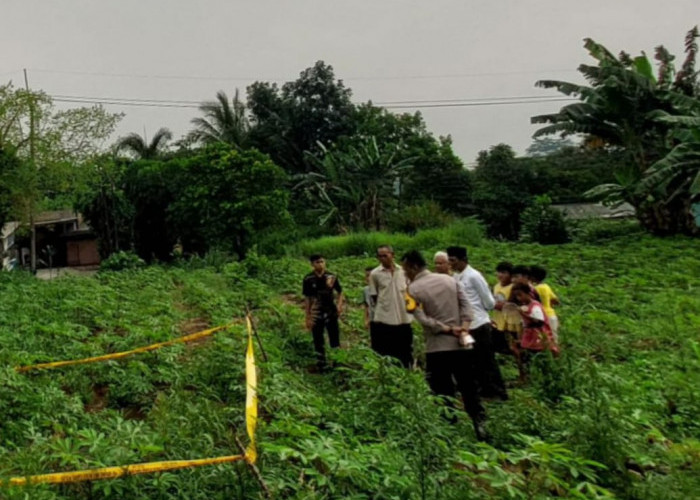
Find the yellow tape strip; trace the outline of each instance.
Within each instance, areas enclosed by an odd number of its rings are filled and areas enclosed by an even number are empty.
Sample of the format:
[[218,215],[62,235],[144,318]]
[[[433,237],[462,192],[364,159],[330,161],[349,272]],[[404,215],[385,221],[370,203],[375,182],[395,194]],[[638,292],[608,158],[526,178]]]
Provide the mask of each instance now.
[[165,461],[135,464],[119,467],[108,467],[89,470],[46,474],[24,477],[14,477],[6,481],[0,481],[0,485],[22,486],[28,484],[48,483],[55,484],[71,483],[84,481],[119,478],[125,476],[145,474],[188,468],[229,463],[245,459],[244,455],[235,455],[211,458],[190,460]]
[[[0,480],[0,486],[19,486],[42,483],[55,484],[70,483],[95,480],[120,478],[125,476],[136,475],[196,467],[228,463],[244,460],[253,465],[257,459],[255,435],[258,414],[257,377],[254,349],[252,323],[249,314],[246,318],[248,337],[248,343],[246,353],[246,426],[249,439],[249,444],[244,455],[236,455],[190,460],[163,461],[78,471],[44,474],[25,477],[13,477],[8,480]],[[179,342],[185,342],[200,338],[231,326],[229,324],[170,341],[123,353],[116,353],[122,356],[145,351]],[[80,360],[22,367],[20,371],[53,365],[77,364],[99,360],[105,360],[105,355],[95,358],[87,358],[87,360]]]
[[19,367],[15,368],[19,372],[26,372],[31,370],[50,369],[74,365],[78,365],[118,359],[141,353],[159,349],[164,347],[181,343],[188,343],[211,335],[227,328],[231,327],[234,323],[216,327],[184,336],[179,338],[142,347],[127,351],[86,358],[82,359],[44,363]]
[[246,353],[246,425],[249,443],[245,453],[246,459],[249,463],[255,463],[257,459],[257,454],[255,436],[255,432],[257,423],[258,411],[257,386],[257,376],[254,352],[253,331],[250,315],[246,315],[246,320],[248,335],[248,344]]

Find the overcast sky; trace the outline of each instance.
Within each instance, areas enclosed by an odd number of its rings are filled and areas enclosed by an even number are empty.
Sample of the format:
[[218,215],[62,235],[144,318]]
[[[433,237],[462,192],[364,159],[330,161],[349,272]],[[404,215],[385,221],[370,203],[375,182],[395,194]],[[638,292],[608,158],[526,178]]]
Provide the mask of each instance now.
[[[583,37],[592,37],[616,53],[622,49],[635,54],[644,49],[651,57],[655,46],[662,43],[682,60],[683,37],[690,27],[700,22],[700,0],[589,0],[585,1],[555,0],[276,0],[0,0],[0,80],[23,84],[21,68],[27,68],[31,87],[56,95],[197,101],[212,99],[220,88],[232,95],[236,87],[243,89],[254,80],[288,81],[319,59],[328,62],[353,91],[354,100],[376,102],[556,95],[533,87],[537,79],[577,80],[576,66],[589,60],[582,46]],[[478,151],[504,141],[524,153],[535,129],[528,120],[533,115],[557,110],[562,102],[421,109],[429,128],[437,135],[452,134],[455,151],[467,164],[473,162]],[[189,108],[135,107],[107,105],[107,109],[126,113],[117,134],[134,132],[151,134],[161,126],[168,126],[177,137],[185,133],[198,110]]]

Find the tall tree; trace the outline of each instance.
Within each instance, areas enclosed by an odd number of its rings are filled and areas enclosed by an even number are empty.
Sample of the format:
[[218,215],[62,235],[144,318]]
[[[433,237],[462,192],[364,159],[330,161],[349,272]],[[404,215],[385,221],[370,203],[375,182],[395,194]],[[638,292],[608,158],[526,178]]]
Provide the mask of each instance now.
[[590,195],[612,203],[627,201],[635,207],[639,220],[648,230],[658,233],[674,232],[680,229],[675,219],[685,204],[678,197],[673,201],[654,198],[645,188],[643,180],[651,166],[667,154],[673,125],[666,120],[657,119],[658,115],[679,114],[669,95],[694,93],[697,88],[697,73],[693,71],[697,48],[695,41],[698,35],[697,29],[692,29],[686,39],[686,60],[681,71],[676,73],[672,56],[662,46],[655,49],[659,68],[655,74],[652,64],[644,53],[634,58],[623,52],[617,57],[601,45],[587,38],[584,45],[596,62],[596,66],[582,65],[578,68],[590,85],[582,85],[559,81],[539,81],[537,85],[546,88],[554,88],[565,94],[578,97],[580,102],[565,106],[557,113],[533,117],[531,122],[547,124],[535,133],[535,137],[551,134],[583,134],[600,142],[608,148],[620,148],[628,157],[628,161],[621,163],[615,171],[616,182],[601,185],[590,191]]
[[488,234],[492,237],[508,239],[518,239],[521,225],[521,214],[529,204],[532,195],[533,173],[528,164],[517,161],[514,150],[509,146],[504,144],[499,144],[486,151],[480,151],[477,160],[478,164],[474,171],[474,180],[473,201],[478,215],[487,228]]
[[172,132],[166,128],[160,128],[154,135],[149,143],[146,137],[135,133],[130,134],[118,141],[116,145],[117,151],[125,151],[131,154],[137,159],[153,159],[159,156],[165,149],[166,143],[172,139]]
[[305,152],[318,153],[321,145],[328,148],[338,137],[348,133],[351,129],[350,117],[354,108],[351,99],[351,92],[341,80],[336,80],[333,68],[319,60],[315,65],[302,71],[298,79],[284,84],[281,88],[275,84],[260,82],[253,83],[248,89],[248,108],[251,114],[251,141],[253,146],[270,155],[275,162],[291,173],[301,173],[309,170],[305,160]]
[[395,207],[400,194],[400,181],[405,171],[410,168],[411,158],[397,159],[396,148],[381,149],[374,137],[366,138],[361,144],[350,146],[346,149],[323,150],[321,155],[310,155],[309,162],[312,166],[312,171],[300,175],[296,189],[303,191],[305,204],[317,213],[320,225],[330,225],[343,232],[352,229],[379,230],[384,226],[389,210]]
[[190,121],[196,127],[190,134],[191,138],[203,144],[224,143],[240,150],[247,147],[248,141],[249,124],[244,103],[240,98],[237,88],[231,101],[224,91],[217,92],[216,100],[202,103],[199,107],[200,111],[204,116],[195,118]]

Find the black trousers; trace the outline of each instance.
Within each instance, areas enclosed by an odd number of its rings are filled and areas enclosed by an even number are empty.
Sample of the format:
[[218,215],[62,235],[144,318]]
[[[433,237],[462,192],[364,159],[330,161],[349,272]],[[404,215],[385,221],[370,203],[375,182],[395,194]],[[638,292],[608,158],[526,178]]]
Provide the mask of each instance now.
[[481,397],[497,397],[503,399],[507,399],[507,394],[504,381],[498,364],[495,357],[495,350],[493,340],[494,331],[491,325],[488,323],[470,331],[470,333],[475,340],[474,348],[476,376]]
[[475,375],[476,363],[474,350],[454,350],[429,353],[426,354],[426,377],[431,390],[437,395],[449,397],[455,397],[455,384],[461,395],[466,411],[475,423],[485,420],[485,411],[481,404]]
[[328,331],[329,343],[331,348],[336,348],[340,347],[339,334],[339,327],[337,315],[325,314],[320,314],[316,319],[312,327],[312,332],[314,347],[317,357],[317,362],[319,366],[325,366],[326,361],[325,356],[325,345],[324,330]]
[[390,325],[378,322],[372,322],[370,325],[370,334],[371,346],[374,351],[383,356],[389,356],[398,359],[404,367],[408,368],[412,366],[413,362],[412,346],[413,344],[413,332],[410,324]]

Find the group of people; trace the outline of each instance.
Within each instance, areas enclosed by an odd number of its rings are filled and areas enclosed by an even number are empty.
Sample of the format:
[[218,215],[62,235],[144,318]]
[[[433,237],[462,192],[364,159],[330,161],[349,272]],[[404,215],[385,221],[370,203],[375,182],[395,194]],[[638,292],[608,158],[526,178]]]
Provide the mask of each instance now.
[[[513,354],[516,358],[522,379],[526,376],[528,362],[533,353],[545,350],[558,354],[558,320],[553,308],[559,299],[544,281],[547,272],[541,267],[514,266],[504,261],[496,267],[498,282],[491,291],[483,275],[469,264],[467,248],[454,246],[434,255],[434,271],[429,270],[426,261],[419,251],[410,251],[402,256],[398,266],[391,246],[385,245],[376,249],[379,266],[365,269],[366,286],[364,290],[365,324],[368,329],[372,349],[381,355],[396,358],[406,369],[414,366],[412,320],[422,324],[425,340],[425,371],[428,384],[435,394],[451,398],[459,390],[466,411],[472,419],[477,437],[483,440],[486,436],[484,427],[485,415],[482,399],[508,399],[507,391],[495,354],[499,352]],[[344,295],[338,277],[327,270],[324,257],[318,253],[309,259],[313,269],[303,280],[307,327],[312,333],[319,369],[324,370],[326,366],[324,330],[328,332],[330,347],[336,348],[340,346],[338,319],[344,308]]]

